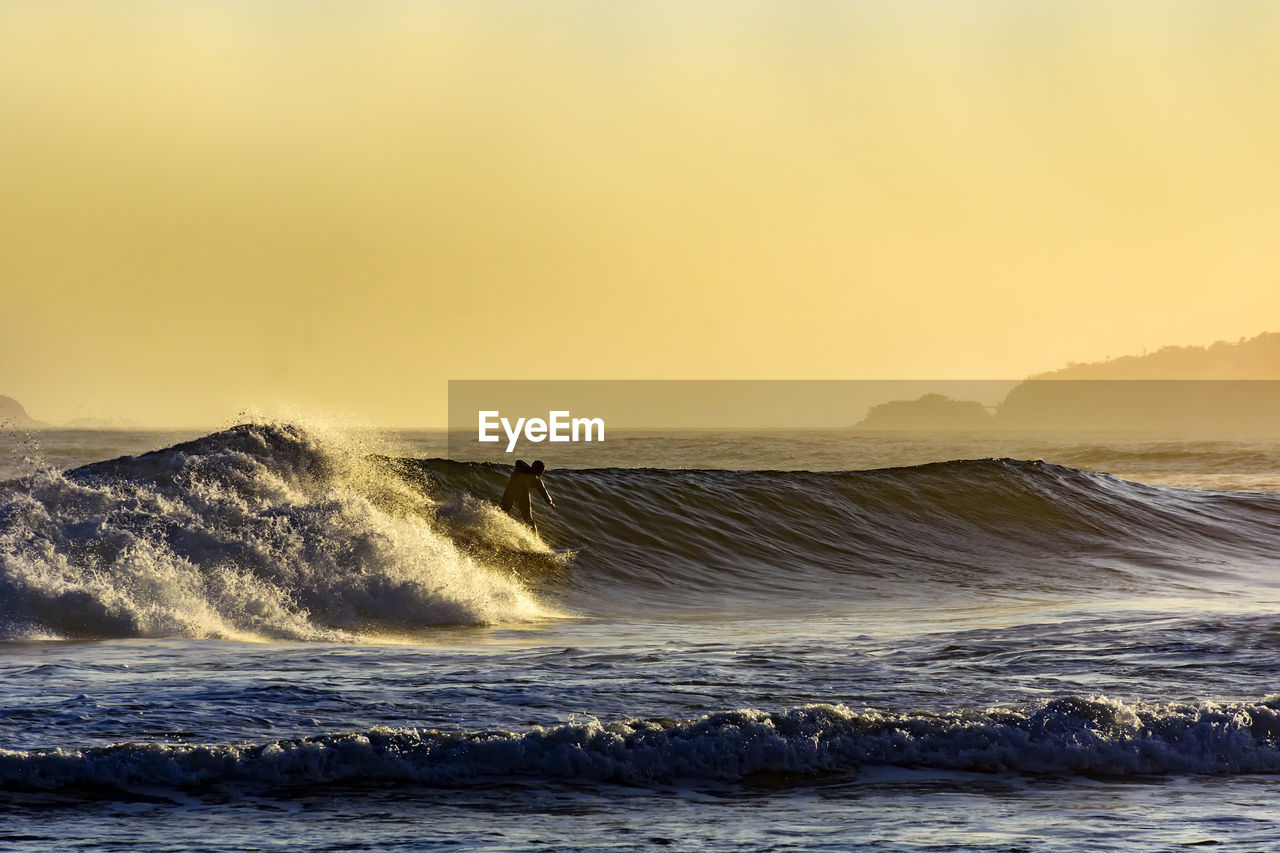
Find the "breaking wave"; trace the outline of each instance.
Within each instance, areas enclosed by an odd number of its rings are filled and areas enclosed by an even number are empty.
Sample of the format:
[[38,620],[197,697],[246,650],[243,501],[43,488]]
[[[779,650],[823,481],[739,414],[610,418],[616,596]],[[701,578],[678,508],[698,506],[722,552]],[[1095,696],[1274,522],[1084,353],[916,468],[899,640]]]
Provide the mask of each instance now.
[[[244,425],[159,451],[90,465],[67,472],[46,470],[0,486],[0,637],[199,637],[349,640],[357,634],[392,635],[444,624],[498,623],[543,618],[553,613],[513,575],[462,552],[436,523],[437,504],[386,473],[357,449],[288,425]],[[522,526],[476,503],[473,522],[516,547],[536,547]]]
[[1192,490],[1142,484],[1063,466],[1007,459],[968,460],[870,471],[803,472],[646,469],[552,470],[546,478],[559,510],[539,516],[540,531],[554,545],[591,545],[571,562],[553,557],[547,545],[494,505],[510,471],[505,465],[378,457],[293,425],[242,425],[169,448],[61,472],[46,470],[0,485],[0,637],[204,637],[345,640],[415,634],[434,626],[516,623],[572,612],[603,613],[645,607],[767,613],[773,608],[808,610],[909,596],[1003,599],[1200,592],[1221,584],[1275,585],[1274,555],[1280,547],[1280,495]]
[[1280,772],[1280,696],[1254,703],[1129,704],[1103,697],[1067,696],[1027,709],[895,713],[833,705],[812,705],[774,713],[750,709],[712,714],[696,720],[630,719],[604,724],[594,718],[520,733],[502,730],[459,732],[377,729],[247,745],[118,744],[104,747],[18,751],[0,749],[0,787],[23,790],[124,789],[134,786],[185,788],[222,784],[246,788],[344,783],[378,785],[409,782],[452,787],[516,779],[627,783],[736,782],[759,776],[835,774],[853,777],[865,768],[885,766],[960,771],[1099,776],[1262,773]]

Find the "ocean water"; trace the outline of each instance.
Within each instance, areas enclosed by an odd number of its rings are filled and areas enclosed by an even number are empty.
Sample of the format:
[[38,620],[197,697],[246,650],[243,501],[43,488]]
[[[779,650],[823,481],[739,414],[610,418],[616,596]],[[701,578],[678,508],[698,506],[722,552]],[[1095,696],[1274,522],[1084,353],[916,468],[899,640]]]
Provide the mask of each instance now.
[[[1280,840],[1280,436],[867,434],[839,432],[623,434],[560,464],[547,454],[555,512],[536,505],[542,540],[492,505],[510,470],[504,463],[443,461],[445,437],[434,433],[354,434],[292,424],[248,424],[208,434],[139,432],[7,433],[0,483],[0,850],[642,850],[1271,850]],[[589,549],[566,557],[550,549],[586,543]]]

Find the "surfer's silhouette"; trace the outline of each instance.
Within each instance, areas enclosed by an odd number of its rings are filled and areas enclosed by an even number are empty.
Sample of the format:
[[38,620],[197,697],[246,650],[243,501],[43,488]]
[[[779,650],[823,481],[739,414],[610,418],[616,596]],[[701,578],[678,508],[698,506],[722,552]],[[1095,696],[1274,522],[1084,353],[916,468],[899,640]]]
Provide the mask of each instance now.
[[521,460],[517,460],[514,471],[505,489],[500,504],[502,510],[509,511],[513,506],[518,506],[525,522],[531,527],[536,536],[537,528],[533,518],[530,492],[535,487],[549,506],[554,508],[555,504],[542,482],[541,477],[546,468],[541,460],[534,461],[531,466]]

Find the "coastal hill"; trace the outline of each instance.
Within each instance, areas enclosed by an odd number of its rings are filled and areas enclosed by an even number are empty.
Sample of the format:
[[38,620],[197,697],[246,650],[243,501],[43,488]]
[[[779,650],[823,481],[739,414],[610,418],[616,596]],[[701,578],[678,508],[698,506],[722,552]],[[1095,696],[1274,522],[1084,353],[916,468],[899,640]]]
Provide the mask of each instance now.
[[1090,364],[1074,364],[1058,371],[1034,376],[1012,389],[997,409],[996,425],[1012,429],[1233,431],[1275,430],[1280,423],[1280,334],[1265,334],[1233,343],[1219,342],[1207,347],[1168,347],[1144,356],[1131,356]]
[[29,416],[24,407],[16,400],[10,397],[0,395],[0,430],[7,429],[27,429],[45,426],[42,422],[37,421]]
[[1138,356],[1128,356],[1091,363],[1069,363],[1067,367],[1029,377],[1030,380],[1257,380],[1261,379],[1280,380],[1280,333],[1263,333],[1251,339],[1241,338],[1236,344],[1220,341],[1206,347],[1188,346],[1167,346],[1155,352]]
[[0,430],[60,429],[73,430],[130,430],[142,428],[137,422],[127,418],[81,416],[65,422],[53,424],[32,418],[21,403],[12,397],[0,395]]
[[1280,430],[1280,333],[1264,333],[1254,338],[1202,347],[1166,347],[1153,353],[1086,364],[1073,363],[1060,370],[1032,376],[1015,386],[990,416],[978,402],[949,399],[933,393],[913,401],[895,401],[875,406],[857,428],[875,430],[1029,429],[1034,430]]

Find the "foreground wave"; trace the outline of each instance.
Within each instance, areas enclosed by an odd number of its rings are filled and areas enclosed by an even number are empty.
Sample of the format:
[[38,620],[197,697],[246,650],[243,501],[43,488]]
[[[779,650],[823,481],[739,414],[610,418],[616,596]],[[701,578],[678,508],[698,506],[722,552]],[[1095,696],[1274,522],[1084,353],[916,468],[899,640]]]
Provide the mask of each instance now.
[[279,638],[330,641],[409,635],[437,626],[529,622],[566,612],[634,612],[637,607],[769,614],[782,607],[805,612],[910,596],[978,600],[1204,592],[1217,585],[1274,584],[1274,555],[1280,547],[1280,495],[1202,491],[1153,486],[1046,463],[1003,459],[969,460],[873,471],[805,472],[638,469],[560,470],[549,475],[561,509],[542,524],[553,544],[592,543],[567,575],[546,546],[493,504],[510,471],[501,465],[374,457],[339,440],[290,425],[244,425],[155,452],[61,472],[48,470],[0,486],[0,637],[169,637]]
[[[361,634],[389,635],[437,625],[494,623],[544,618],[551,613],[518,579],[463,552],[433,522],[435,503],[340,441],[290,426],[245,425],[152,453],[94,464],[66,472],[46,471],[0,486],[0,636],[82,638],[119,637],[199,637],[346,640]],[[538,547],[525,530],[496,510],[471,505],[474,523],[513,548]]]
[[960,771],[1097,776],[1264,773],[1280,772],[1280,697],[1239,704],[1128,704],[1103,697],[1064,697],[1035,708],[900,714],[816,704],[778,713],[750,710],[712,714],[695,721],[633,719],[604,724],[594,719],[520,733],[505,731],[456,732],[380,729],[250,745],[121,744],[98,748],[19,751],[0,750],[0,786],[17,790],[126,789],[135,786],[186,788],[214,785],[289,786],[341,783],[376,785],[407,782],[453,786],[517,779],[628,783],[737,782],[763,775],[856,774],[864,768],[883,766]]

